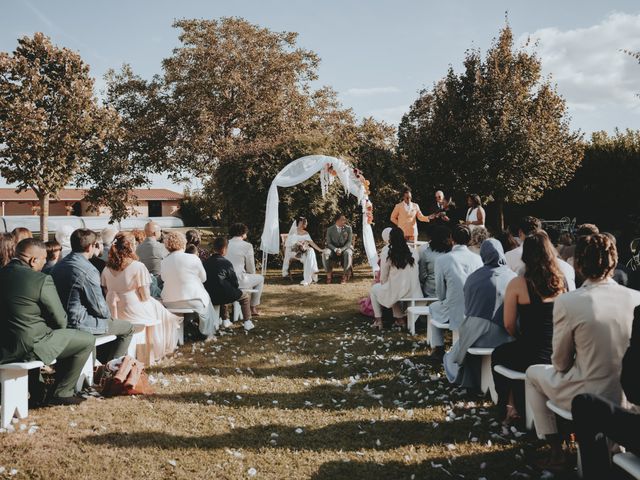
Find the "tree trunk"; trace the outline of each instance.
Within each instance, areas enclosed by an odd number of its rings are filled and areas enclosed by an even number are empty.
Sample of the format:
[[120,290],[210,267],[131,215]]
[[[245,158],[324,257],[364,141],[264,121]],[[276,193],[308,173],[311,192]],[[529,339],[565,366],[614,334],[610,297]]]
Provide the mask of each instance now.
[[500,231],[504,230],[504,200],[502,199],[498,199],[496,203],[497,203],[498,225]]
[[42,241],[48,241],[48,227],[49,205],[49,193],[44,193],[46,194],[39,195],[40,207],[40,236]]

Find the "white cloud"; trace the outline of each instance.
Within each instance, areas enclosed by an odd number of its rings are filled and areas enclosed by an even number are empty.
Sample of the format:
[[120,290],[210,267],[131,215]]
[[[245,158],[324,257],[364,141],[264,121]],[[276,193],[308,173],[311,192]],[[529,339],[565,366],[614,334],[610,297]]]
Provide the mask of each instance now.
[[382,87],[356,88],[352,88],[348,89],[345,93],[346,95],[363,97],[361,96],[372,96],[384,94],[395,93],[401,92],[399,88],[392,86],[384,86]]
[[582,112],[593,112],[602,108],[618,108],[628,110],[640,109],[640,100],[636,95],[640,90],[640,66],[636,60],[626,54],[621,50],[640,51],[640,15],[613,12],[597,24],[589,27],[567,30],[560,30],[554,27],[542,29],[523,35],[517,43],[522,44],[529,38],[538,45],[530,45],[538,54],[542,61],[543,75],[551,74],[552,82],[556,83],[559,91],[566,99],[570,111],[578,114]]
[[409,104],[398,105],[398,106],[383,108],[373,109],[367,112],[366,117],[370,116],[378,120],[383,121],[396,126],[400,123],[403,115],[408,112],[410,108]]

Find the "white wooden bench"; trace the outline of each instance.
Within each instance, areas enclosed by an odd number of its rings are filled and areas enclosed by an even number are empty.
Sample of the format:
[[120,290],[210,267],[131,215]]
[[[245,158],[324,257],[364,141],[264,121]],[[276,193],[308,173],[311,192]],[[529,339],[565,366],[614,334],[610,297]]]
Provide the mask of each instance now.
[[[0,423],[2,428],[8,428],[15,413],[21,419],[28,417],[28,400],[29,396],[28,387],[28,374],[29,370],[42,368],[45,363],[37,361],[11,363],[0,365],[0,383],[2,391],[0,401]],[[50,365],[56,364],[55,359]]]
[[[242,314],[240,303],[237,301],[233,303],[233,322],[235,322],[239,320],[244,320],[244,318]],[[245,293],[250,294],[258,292],[258,290],[254,289],[242,289],[241,287],[242,292]]]
[[466,352],[471,355],[481,356],[481,391],[486,394],[489,390],[493,402],[497,404],[497,394],[493,380],[491,365],[491,356],[494,350],[493,348],[483,348],[471,347]]
[[[417,319],[421,316],[427,316],[427,323],[429,326],[430,317],[429,306],[412,306],[407,309],[407,328],[410,334],[415,336],[415,326]],[[426,336],[429,337],[429,335]]]
[[[90,387],[93,385],[94,373],[94,367],[96,366],[97,360],[95,356],[95,349],[93,351],[85,363],[78,379],[75,390],[80,392],[85,384]],[[102,335],[95,338],[95,346],[96,348],[105,344],[115,341],[118,338],[114,335]]]
[[[184,345],[185,319],[186,315],[193,314],[198,316],[198,312],[192,308],[168,308],[166,309],[175,315],[181,316],[183,319],[178,328],[178,345]],[[220,316],[220,305],[212,305],[215,315],[213,322],[214,324],[214,332],[219,330],[222,322]]]
[[[510,369],[502,365],[494,365],[494,371],[503,376],[512,380],[520,381],[524,381],[526,377],[525,373]],[[528,430],[532,430],[533,426],[533,417],[529,403],[526,396],[526,388],[525,391],[525,425]]]
[[429,312],[427,306],[431,303],[438,300],[437,298],[427,297],[406,297],[399,300],[402,302],[408,304],[407,313],[407,328],[411,335],[415,335],[415,323],[420,316],[427,315],[427,337],[429,337]]
[[153,364],[158,359],[154,359],[153,350],[150,343],[151,329],[161,324],[160,320],[152,320],[154,321],[141,323],[132,322],[134,329],[134,333],[128,350],[128,354],[143,363],[147,367]]
[[[446,330],[450,329],[450,323],[439,322],[432,318],[431,317],[430,322],[431,328],[436,328]],[[457,330],[451,330],[452,334],[452,344],[454,344],[458,341],[459,335]],[[428,330],[427,339],[430,346],[431,344],[431,335]]]
[[640,458],[634,454],[629,452],[622,453],[618,453],[613,456],[613,463],[632,477],[636,479],[640,479]]

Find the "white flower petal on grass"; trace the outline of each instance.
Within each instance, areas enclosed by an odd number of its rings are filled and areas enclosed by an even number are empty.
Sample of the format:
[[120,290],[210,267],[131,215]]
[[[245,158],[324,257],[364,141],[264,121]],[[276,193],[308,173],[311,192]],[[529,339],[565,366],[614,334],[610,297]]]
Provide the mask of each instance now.
[[176,460],[170,459],[172,460],[168,460],[168,462],[171,466],[176,467],[177,463]]
[[250,468],[249,468],[247,472],[248,476],[252,477],[256,476],[257,472],[258,471],[254,468],[252,467]]
[[303,433],[303,429],[301,428],[296,428],[295,431],[296,434],[301,434]]

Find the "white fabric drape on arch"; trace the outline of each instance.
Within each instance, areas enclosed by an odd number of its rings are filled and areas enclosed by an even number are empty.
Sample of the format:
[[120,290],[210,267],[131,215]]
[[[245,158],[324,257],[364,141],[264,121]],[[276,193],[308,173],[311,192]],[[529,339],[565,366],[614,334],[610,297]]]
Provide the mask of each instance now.
[[[268,254],[277,254],[280,248],[279,233],[279,213],[278,208],[279,202],[278,187],[290,187],[301,183],[318,173],[322,175],[327,165],[332,165],[346,192],[355,196],[362,207],[362,238],[368,261],[374,272],[378,270],[378,258],[371,226],[367,221],[366,206],[368,199],[363,185],[356,177],[351,166],[342,159],[321,155],[310,155],[295,160],[286,166],[273,180],[268,193],[266,208],[264,228],[261,238],[260,248],[263,252],[263,274],[266,269],[266,262]],[[325,186],[323,183],[323,195]]]

